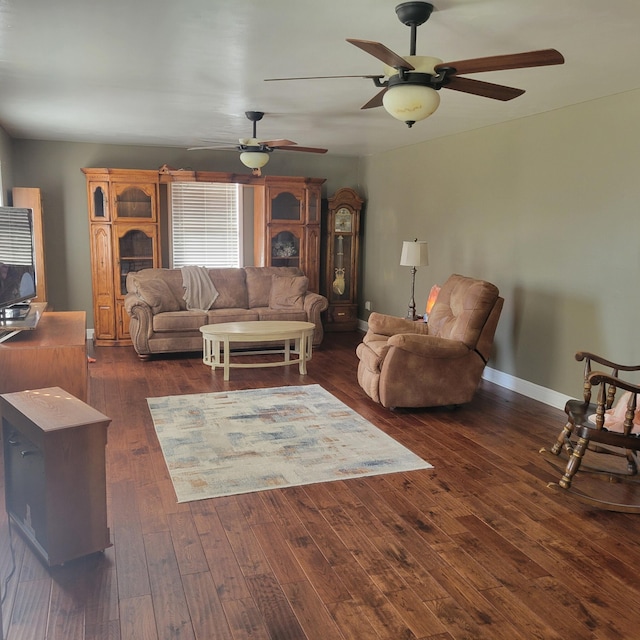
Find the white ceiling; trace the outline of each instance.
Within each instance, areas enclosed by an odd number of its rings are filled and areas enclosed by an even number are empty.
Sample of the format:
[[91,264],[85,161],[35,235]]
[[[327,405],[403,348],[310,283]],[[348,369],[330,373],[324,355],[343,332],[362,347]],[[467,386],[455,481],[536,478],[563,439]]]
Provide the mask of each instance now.
[[327,147],[332,154],[366,155],[640,88],[640,2],[633,0],[433,0],[435,11],[417,33],[417,55],[433,55],[446,61],[550,48],[557,48],[566,58],[565,65],[477,74],[474,78],[525,89],[526,93],[510,103],[442,89],[439,111],[410,129],[380,109],[359,110],[378,91],[371,80],[357,78],[264,82],[269,77],[382,74],[382,63],[345,41],[347,37],[379,41],[400,55],[409,54],[410,30],[396,18],[394,0],[115,0],[0,0],[0,124],[14,138],[188,147],[211,141],[232,143],[251,134],[251,123],[243,116],[246,110],[263,110],[267,115],[258,125],[259,139],[287,138],[305,146]]

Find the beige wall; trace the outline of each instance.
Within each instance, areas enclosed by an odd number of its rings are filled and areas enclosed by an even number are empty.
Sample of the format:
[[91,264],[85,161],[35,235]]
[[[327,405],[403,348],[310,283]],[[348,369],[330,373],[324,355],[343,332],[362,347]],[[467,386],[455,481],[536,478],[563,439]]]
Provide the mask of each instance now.
[[363,300],[371,300],[374,310],[404,315],[410,295],[410,271],[398,265],[402,241],[417,238],[429,242],[430,265],[416,274],[416,306],[423,309],[431,284],[443,282],[452,271],[496,282],[505,300],[492,368],[570,396],[581,392],[581,366],[572,359],[577,350],[590,350],[622,362],[640,362],[638,285],[640,273],[640,126],[640,90],[619,95],[370,157],[363,161],[366,211]]
[[[81,171],[81,167],[105,167],[155,169],[166,163],[176,168],[187,168],[195,170],[246,172],[246,168],[241,165],[236,152],[213,152],[209,151],[189,152],[174,148],[141,147],[62,142],[13,140],[14,186],[40,187],[42,191],[44,216],[47,284],[49,302],[55,310],[87,310],[88,327],[93,327],[92,300],[88,236],[89,232],[85,175]],[[302,175],[327,179],[323,192],[323,198],[344,186],[360,189],[357,180],[358,163],[356,158],[331,157],[300,153],[275,152],[264,171],[272,175]]]

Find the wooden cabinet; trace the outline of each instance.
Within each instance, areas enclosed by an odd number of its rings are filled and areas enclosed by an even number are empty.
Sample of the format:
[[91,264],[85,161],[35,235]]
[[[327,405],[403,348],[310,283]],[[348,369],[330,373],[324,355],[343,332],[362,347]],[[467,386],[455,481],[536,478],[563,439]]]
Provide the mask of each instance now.
[[126,277],[129,272],[161,266],[159,220],[159,173],[154,171],[115,169],[83,169],[87,180],[94,314],[95,344],[107,345],[130,344],[129,319],[124,309],[124,297],[126,293]]
[[63,386],[69,393],[86,402],[88,390],[88,380],[86,338],[86,315],[84,311],[71,312],[44,312],[35,329],[21,331],[4,342],[0,343],[0,393],[6,393],[52,386]]
[[328,212],[326,226],[326,250],[322,292],[327,298],[329,303],[324,324],[325,331],[349,331],[357,329],[358,322],[357,311],[359,252],[360,217],[363,201],[353,189],[344,188],[338,190],[328,201]]
[[32,299],[32,302],[47,302],[47,296],[45,262],[44,237],[43,210],[41,192],[39,188],[23,187],[14,187],[12,190],[12,203],[13,207],[27,208],[31,209],[33,213],[34,245],[35,261],[36,288],[37,294],[36,298]]
[[58,387],[39,389],[0,395],[0,413],[2,421],[5,474],[5,497],[6,509],[16,526],[44,561],[51,567],[111,546],[107,523],[105,460],[105,447],[110,419]]
[[320,250],[321,232],[320,228],[321,190],[324,179],[265,176],[263,184],[254,186],[254,262],[256,266],[294,266],[300,268],[309,279],[309,291],[320,292]]

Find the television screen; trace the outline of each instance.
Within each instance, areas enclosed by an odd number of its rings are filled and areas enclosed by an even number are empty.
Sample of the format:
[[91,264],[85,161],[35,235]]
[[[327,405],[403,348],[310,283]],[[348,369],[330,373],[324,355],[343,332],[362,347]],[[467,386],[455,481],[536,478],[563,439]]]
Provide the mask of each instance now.
[[36,297],[36,286],[33,233],[32,211],[28,209],[5,207],[0,207],[0,309],[29,300]]

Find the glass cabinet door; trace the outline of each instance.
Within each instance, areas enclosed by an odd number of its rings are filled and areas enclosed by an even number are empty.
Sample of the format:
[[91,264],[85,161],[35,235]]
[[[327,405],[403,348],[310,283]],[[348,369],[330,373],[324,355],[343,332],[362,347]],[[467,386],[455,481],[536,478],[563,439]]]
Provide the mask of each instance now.
[[115,219],[127,219],[131,220],[138,219],[152,221],[156,220],[156,184],[144,184],[130,185],[117,183],[112,185],[112,189],[114,193],[115,215]]
[[289,190],[284,190],[277,193],[275,190],[270,193],[271,211],[271,221],[290,221],[303,222],[303,217],[304,206],[303,197],[303,193],[296,194]]
[[301,245],[300,231],[292,229],[271,229],[271,266],[281,266],[300,267]]
[[128,273],[154,267],[157,250],[155,227],[147,229],[141,226],[124,229],[118,229],[116,247],[117,252],[116,295],[126,295],[126,277]]

